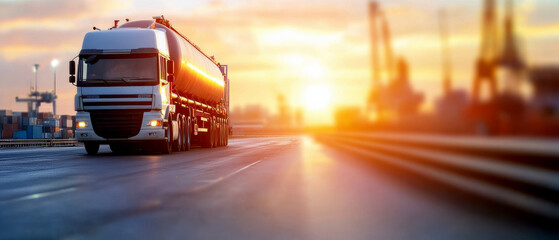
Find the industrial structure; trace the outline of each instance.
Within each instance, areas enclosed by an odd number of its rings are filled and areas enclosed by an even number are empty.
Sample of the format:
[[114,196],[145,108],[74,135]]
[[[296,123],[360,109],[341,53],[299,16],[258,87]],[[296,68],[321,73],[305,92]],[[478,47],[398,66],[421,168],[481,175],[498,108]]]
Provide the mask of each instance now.
[[[482,39],[479,56],[476,65],[472,91],[472,101],[468,109],[467,118],[472,121],[476,132],[480,134],[509,134],[518,131],[522,126],[523,121],[525,104],[520,91],[525,64],[519,53],[514,30],[514,23],[513,4],[512,0],[507,0],[506,5],[506,15],[504,21],[504,40],[500,42],[498,36],[498,30],[497,9],[496,0],[484,0],[483,18],[482,25]],[[500,83],[504,86],[499,92],[497,69],[503,69],[505,73],[504,77]],[[483,83],[487,83],[489,87],[489,91],[485,99],[482,98]]]
[[[423,94],[414,91],[409,81],[409,67],[407,62],[402,56],[395,60],[391,40],[390,29],[386,15],[381,8],[379,3],[372,0],[369,4],[369,19],[371,38],[372,86],[368,100],[368,108],[373,111],[377,118],[377,121],[398,121],[408,116],[413,116],[417,111],[423,100]],[[380,52],[381,46],[379,39],[382,39],[382,48],[384,51],[384,69],[386,73],[386,81],[382,81],[381,74],[382,73]]]
[[22,98],[16,97],[16,102],[23,102],[27,103],[28,107],[28,113],[30,117],[37,117],[39,113],[39,108],[42,103],[53,103],[53,114],[56,115],[56,106],[55,99],[57,98],[56,91],[56,68],[58,64],[58,60],[52,60],[52,65],[54,72],[54,92],[39,92],[37,87],[38,79],[38,74],[39,64],[33,64],[33,70],[35,77],[35,82],[34,89],[32,84],[30,84],[30,92],[27,98]]
[[[11,110],[0,110],[0,130],[2,139],[66,139],[74,137],[75,125],[75,116],[69,115],[56,115],[56,68],[58,65],[58,60],[54,59],[51,63],[54,73],[54,91],[39,92],[37,87],[38,79],[39,64],[33,64],[33,70],[35,77],[35,83],[30,82],[30,91],[29,96],[21,98],[16,96],[16,102],[22,102],[27,103],[27,112],[14,112]],[[53,103],[53,112],[40,112],[39,108],[42,103]]]
[[445,132],[459,132],[466,128],[463,119],[465,110],[469,102],[469,98],[468,93],[464,90],[453,88],[452,79],[452,63],[451,50],[449,42],[449,35],[448,18],[445,10],[439,10],[439,27],[441,46],[442,91],[443,95],[435,102],[436,110],[437,125]]
[[[406,62],[401,57],[397,62],[394,60],[387,17],[377,1],[370,1],[368,6],[371,37],[371,55],[372,85],[367,103],[367,109],[377,114],[377,121],[373,124],[373,128],[403,130],[412,130],[467,134],[498,135],[524,134],[547,135],[559,135],[559,71],[559,66],[528,66],[519,49],[515,28],[514,4],[513,0],[505,0],[504,5],[504,16],[501,21],[497,15],[499,7],[497,0],[483,0],[481,31],[481,41],[478,56],[474,64],[473,78],[471,91],[453,88],[452,77],[452,62],[448,18],[444,10],[439,11],[439,28],[441,47],[442,96],[435,101],[435,114],[413,114],[421,102],[422,95],[413,91],[408,81],[408,68]],[[338,127],[348,128],[357,121],[339,118]],[[335,116],[347,115],[348,111],[356,112],[354,108],[345,108],[338,111]],[[400,121],[407,116],[415,121]],[[387,81],[383,81],[382,76],[385,71]],[[526,89],[533,89],[531,95],[527,93]],[[384,58],[380,55],[384,49]]]

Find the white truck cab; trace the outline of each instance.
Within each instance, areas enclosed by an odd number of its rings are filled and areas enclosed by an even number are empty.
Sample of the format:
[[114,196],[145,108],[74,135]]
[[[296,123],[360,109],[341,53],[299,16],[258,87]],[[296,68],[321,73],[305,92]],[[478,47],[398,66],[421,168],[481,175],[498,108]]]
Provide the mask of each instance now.
[[146,141],[161,140],[166,138],[165,132],[166,116],[170,108],[170,91],[167,71],[173,71],[169,66],[169,51],[164,29],[125,29],[96,31],[86,33],[79,57],[76,84],[78,92],[75,96],[76,124],[76,139],[85,144],[88,151],[96,151],[102,143],[116,144],[120,142],[134,140]]

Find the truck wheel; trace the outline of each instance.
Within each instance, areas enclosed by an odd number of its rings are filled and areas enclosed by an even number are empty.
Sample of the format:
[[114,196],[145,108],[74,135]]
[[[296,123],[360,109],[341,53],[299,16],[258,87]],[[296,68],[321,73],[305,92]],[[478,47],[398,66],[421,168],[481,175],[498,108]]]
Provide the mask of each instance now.
[[178,130],[178,138],[177,140],[173,142],[173,151],[179,152],[182,151],[183,137],[183,128],[182,123],[183,125],[183,117],[180,113],[178,116],[177,114]]
[[100,144],[99,143],[85,142],[84,145],[86,151],[88,155],[96,155],[98,152]]
[[174,140],[173,142],[172,121],[172,115],[169,115],[168,122],[168,126],[166,132],[166,137],[168,138],[162,141],[161,142],[160,149],[162,154],[168,154],[172,153],[173,144]]
[[191,121],[190,117],[187,117],[185,123],[184,122],[185,136],[185,144],[184,151],[189,151],[191,148]]
[[185,151],[186,147],[186,123],[187,119],[185,115],[181,115],[181,122],[180,126],[181,140],[179,145],[180,151]]

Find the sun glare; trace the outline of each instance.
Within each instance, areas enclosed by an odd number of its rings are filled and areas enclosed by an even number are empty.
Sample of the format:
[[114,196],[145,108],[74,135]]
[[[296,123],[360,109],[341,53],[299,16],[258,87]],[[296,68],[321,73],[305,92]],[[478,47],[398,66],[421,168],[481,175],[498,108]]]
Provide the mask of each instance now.
[[310,64],[303,69],[304,75],[310,78],[318,79],[323,77],[324,75],[325,70],[322,65],[321,65],[317,63],[314,63]]
[[323,110],[327,108],[330,104],[331,99],[331,95],[330,88],[325,85],[310,85],[304,90],[305,107],[310,110]]

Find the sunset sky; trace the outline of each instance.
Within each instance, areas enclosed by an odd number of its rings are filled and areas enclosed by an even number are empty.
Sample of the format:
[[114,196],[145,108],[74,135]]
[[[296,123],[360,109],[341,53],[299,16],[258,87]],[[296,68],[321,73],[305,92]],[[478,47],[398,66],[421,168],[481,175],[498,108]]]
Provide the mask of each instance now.
[[[29,90],[29,83],[33,79],[32,64],[39,63],[39,91],[52,90],[53,72],[49,62],[56,57],[62,64],[57,68],[59,99],[58,108],[60,114],[73,114],[73,97],[76,89],[67,82],[68,71],[66,63],[78,54],[84,34],[94,26],[105,29],[111,26],[114,19],[140,20],[163,14],[173,25],[210,55],[214,55],[219,62],[230,65],[232,107],[250,104],[263,104],[275,113],[277,94],[285,95],[293,107],[303,107],[308,124],[332,124],[332,111],[336,106],[355,105],[364,107],[370,85],[370,54],[367,9],[368,0],[228,0],[155,1],[149,0],[121,0],[117,1],[99,0],[30,0],[26,1],[0,0],[0,109],[26,110],[26,104],[15,102],[15,96],[25,96]],[[472,77],[473,61],[478,52],[482,0],[463,0],[443,1],[393,0],[380,2],[388,17],[393,35],[393,44],[397,55],[405,56],[410,65],[412,84],[418,90],[425,92],[427,100],[422,109],[430,109],[433,99],[441,95],[440,50],[437,15],[440,8],[448,9],[455,87],[469,88]],[[516,0],[517,28],[520,36],[520,47],[530,65],[559,64],[559,0]],[[326,96],[316,96],[327,103],[315,103],[308,95],[318,91],[327,92]],[[41,111],[51,111],[51,104],[44,104]]]

